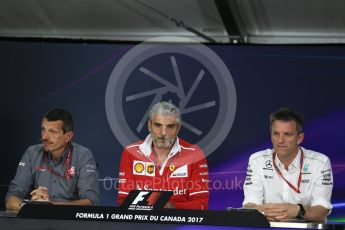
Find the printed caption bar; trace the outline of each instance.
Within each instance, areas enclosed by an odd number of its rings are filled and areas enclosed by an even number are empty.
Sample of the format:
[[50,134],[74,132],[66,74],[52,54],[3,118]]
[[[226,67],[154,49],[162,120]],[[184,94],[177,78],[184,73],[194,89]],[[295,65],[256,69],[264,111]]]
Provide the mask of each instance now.
[[18,213],[17,217],[21,218],[48,219],[78,220],[97,221],[131,222],[146,223],[187,224],[223,226],[236,226],[259,227],[269,227],[270,225],[266,218],[260,213],[255,210],[247,211],[212,211],[188,210],[166,209],[155,211],[130,211],[115,207],[103,206],[82,206],[52,205],[26,204]]

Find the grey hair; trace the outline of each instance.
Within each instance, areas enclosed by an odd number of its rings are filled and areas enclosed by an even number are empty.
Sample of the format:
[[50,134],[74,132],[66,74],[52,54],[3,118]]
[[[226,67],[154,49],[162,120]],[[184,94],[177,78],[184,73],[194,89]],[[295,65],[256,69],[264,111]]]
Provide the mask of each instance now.
[[176,117],[177,123],[181,124],[181,113],[178,107],[177,108],[174,104],[164,101],[157,103],[151,108],[149,116],[150,120],[152,121],[153,114],[164,115],[172,115]]

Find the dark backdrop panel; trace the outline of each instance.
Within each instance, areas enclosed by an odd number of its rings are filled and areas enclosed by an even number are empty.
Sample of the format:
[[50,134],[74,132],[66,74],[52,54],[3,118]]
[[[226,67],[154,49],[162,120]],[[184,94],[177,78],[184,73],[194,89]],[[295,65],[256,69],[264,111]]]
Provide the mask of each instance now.
[[[79,44],[0,41],[1,119],[3,126],[1,130],[2,161],[0,185],[6,186],[14,175],[19,160],[28,146],[39,142],[41,118],[46,111],[55,107],[62,107],[72,112],[75,119],[75,141],[92,149],[100,167],[101,204],[106,205],[116,205],[118,165],[125,140],[135,133],[136,138],[142,138],[147,134],[146,119],[141,127],[140,122],[156,94],[140,97],[140,93],[155,89],[164,88],[166,84],[143,72],[143,67],[171,83],[170,89],[178,84],[172,63],[176,61],[185,93],[193,87],[198,75],[202,77],[187,105],[193,107],[209,102],[205,108],[186,113],[182,118],[196,129],[185,127],[180,131],[182,137],[198,144],[216,124],[216,119],[223,118],[231,128],[227,134],[220,126],[220,132],[226,133],[225,137],[211,152],[207,152],[210,167],[211,185],[210,209],[223,209],[228,206],[238,207],[242,204],[243,194],[242,188],[248,156],[254,152],[270,147],[268,113],[284,106],[291,106],[305,115],[306,127],[306,136],[302,146],[327,154],[332,162],[335,181],[332,202],[335,206],[330,219],[343,218],[344,190],[343,178],[345,166],[344,118],[345,114],[345,46],[228,46],[222,45],[208,46],[225,65],[229,72],[229,79],[225,79],[221,71],[218,76],[212,66],[208,68],[200,57],[194,58],[188,52],[180,51],[159,52],[146,56],[134,55],[131,60],[123,61],[136,45],[130,44]],[[234,116],[233,123],[219,112],[229,98],[223,98],[226,94],[219,84],[229,81],[230,77],[234,87],[226,89],[232,93],[235,104],[231,111]],[[106,112],[106,106],[112,106],[117,114],[124,114],[128,126],[116,128],[108,123],[121,122],[120,116],[109,119]],[[121,79],[112,88],[120,98],[113,99],[114,104],[106,104],[106,93],[111,78]],[[168,90],[161,93],[161,98],[180,104],[179,94]],[[119,64],[125,64],[122,72],[115,72],[114,67],[119,68]],[[210,142],[215,141],[207,136]]]

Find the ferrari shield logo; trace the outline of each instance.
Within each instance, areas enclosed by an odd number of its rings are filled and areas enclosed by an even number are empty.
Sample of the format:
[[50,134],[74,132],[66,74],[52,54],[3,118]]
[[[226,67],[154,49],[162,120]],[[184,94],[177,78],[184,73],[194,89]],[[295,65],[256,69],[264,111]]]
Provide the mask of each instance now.
[[171,172],[175,170],[175,165],[173,164],[172,163],[169,167],[169,168]]

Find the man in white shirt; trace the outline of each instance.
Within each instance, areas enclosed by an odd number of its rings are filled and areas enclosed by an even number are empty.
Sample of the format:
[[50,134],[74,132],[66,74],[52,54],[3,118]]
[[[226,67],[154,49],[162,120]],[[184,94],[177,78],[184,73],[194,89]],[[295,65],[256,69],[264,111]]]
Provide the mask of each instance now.
[[255,153],[250,156],[247,170],[247,174],[244,186],[244,197],[243,206],[246,208],[254,208],[264,213],[269,221],[281,221],[295,218],[304,219],[310,221],[324,221],[332,208],[330,203],[333,185],[333,179],[331,165],[329,158],[323,154],[303,148],[298,145],[304,140],[303,123],[303,117],[287,107],[270,114],[271,136],[271,140],[273,145],[273,149],[268,149]]

